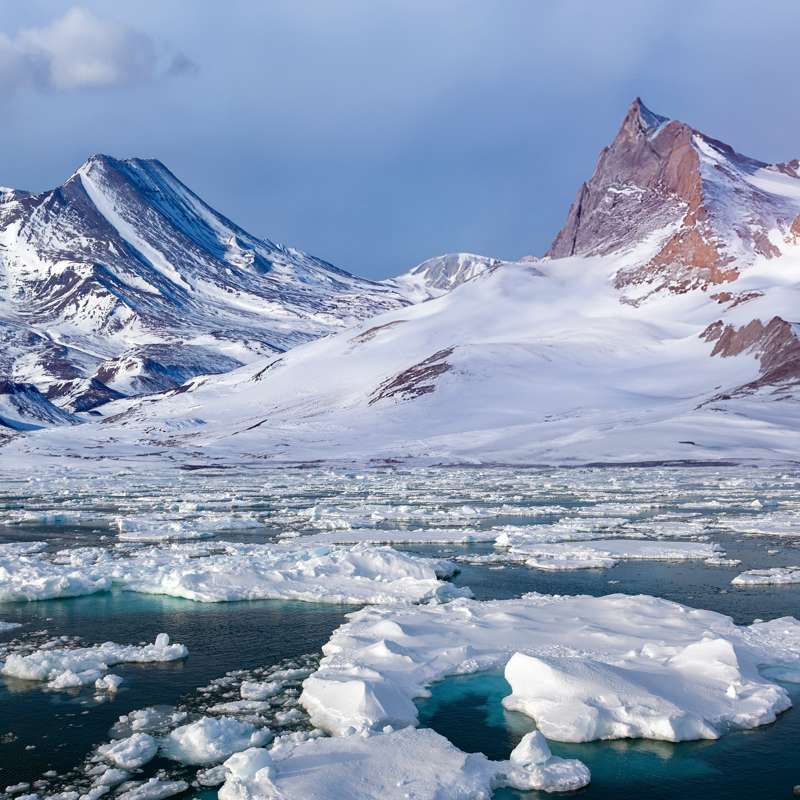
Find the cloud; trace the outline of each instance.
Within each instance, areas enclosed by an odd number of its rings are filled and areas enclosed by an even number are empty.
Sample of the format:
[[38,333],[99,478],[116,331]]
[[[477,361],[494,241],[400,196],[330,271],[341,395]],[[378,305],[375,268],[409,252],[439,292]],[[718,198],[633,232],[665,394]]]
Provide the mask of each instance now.
[[36,88],[42,90],[70,90],[121,87],[147,83],[159,78],[194,71],[196,66],[183,54],[169,51],[148,35],[117,21],[100,18],[82,7],[74,7],[48,25],[20,30],[13,38],[0,32],[0,86],[10,90],[22,88]]

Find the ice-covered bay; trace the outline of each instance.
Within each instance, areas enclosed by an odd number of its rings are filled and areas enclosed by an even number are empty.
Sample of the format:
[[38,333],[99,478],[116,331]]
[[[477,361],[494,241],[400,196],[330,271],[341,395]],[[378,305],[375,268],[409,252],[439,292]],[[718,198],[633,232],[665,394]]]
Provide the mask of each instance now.
[[[194,755],[194,765],[155,756],[124,778],[132,784],[111,794],[173,792],[181,784],[249,789],[251,780],[210,762],[251,744],[250,735],[268,729],[278,739],[256,747],[271,754],[273,783],[288,797],[350,780],[346,762],[331,763],[328,751],[358,757],[380,793],[416,791],[412,782],[399,785],[424,750],[442,761],[447,786],[471,785],[464,752],[485,748],[479,725],[467,751],[419,729],[396,730],[409,740],[402,746],[379,726],[366,738],[311,736],[308,719],[297,703],[300,676],[290,688],[275,673],[247,670],[185,704],[180,693],[237,664],[259,663],[266,640],[277,654],[299,639],[314,653],[338,622],[314,623],[314,617],[334,619],[336,607],[315,604],[333,598],[376,603],[392,618],[453,606],[435,618],[436,636],[424,626],[401,624],[410,641],[390,631],[360,643],[369,656],[356,673],[365,686],[360,703],[386,700],[371,684],[397,685],[404,657],[442,677],[452,670],[504,669],[519,652],[507,692],[546,730],[554,707],[561,721],[573,705],[572,739],[588,714],[594,720],[582,735],[723,734],[778,714],[787,692],[774,678],[795,673],[793,644],[778,654],[772,623],[749,625],[754,618],[796,613],[793,588],[735,591],[729,581],[744,570],[788,568],[798,560],[787,535],[776,553],[774,537],[746,535],[776,514],[789,521],[800,484],[793,475],[775,471],[671,469],[636,470],[366,469],[317,467],[145,475],[129,470],[120,475],[43,474],[0,484],[0,514],[12,521],[1,529],[9,572],[27,570],[33,586],[54,600],[43,603],[1,603],[0,619],[28,623],[4,635],[21,637],[38,625],[56,635],[69,618],[73,633],[134,643],[167,629],[189,645],[191,657],[178,667],[129,673],[115,699],[95,700],[93,685],[72,701],[88,712],[82,734],[65,717],[58,741],[113,744],[141,732],[161,747],[174,731]],[[476,611],[468,622],[461,605],[481,610],[501,601],[445,601],[474,581],[479,598],[509,596],[544,587],[550,593],[648,592],[734,613],[743,626],[701,622],[709,612],[649,613],[625,607],[605,616],[592,614],[563,607],[551,623],[562,639],[543,643],[543,625],[532,632],[516,619],[513,644],[479,640],[482,632],[507,630]],[[13,716],[0,710],[0,728],[19,731],[13,764],[23,778],[24,764],[46,756],[51,744],[34,736],[21,721],[41,692],[2,697]],[[51,779],[41,798],[73,785],[83,795],[117,779],[120,768],[93,749],[83,775]],[[521,556],[606,556],[618,564],[602,572],[535,571]],[[508,774],[511,749],[480,761],[481,791],[492,791]],[[279,597],[307,601],[273,606],[181,601]],[[128,719],[110,732],[86,725],[114,709]],[[758,741],[779,743],[786,716],[775,727],[758,728]],[[440,580],[461,557],[470,558],[451,585]],[[313,763],[313,781],[303,784],[294,767]],[[419,774],[419,797],[442,788]],[[752,672],[754,654],[781,671]],[[568,759],[581,758],[552,737],[552,750]],[[178,704],[174,714],[146,708],[164,701]],[[126,607],[155,609],[153,619],[124,611]],[[743,563],[709,567],[722,553]],[[82,587],[95,593],[70,600],[60,596]],[[0,787],[18,782],[13,772],[1,771]],[[635,634],[618,624],[641,618]],[[698,662],[710,667],[701,681],[693,668]],[[180,627],[198,619],[195,638]],[[434,597],[440,605],[405,607]],[[733,733],[706,751],[719,753]],[[780,637],[791,644],[795,630],[789,626]],[[639,561],[641,553],[673,562]],[[109,610],[81,620],[87,609]],[[576,671],[575,651],[588,673]],[[190,685],[199,663],[206,672]],[[394,769],[395,785],[381,783]],[[559,692],[539,692],[543,682]],[[28,740],[42,750],[26,752]]]

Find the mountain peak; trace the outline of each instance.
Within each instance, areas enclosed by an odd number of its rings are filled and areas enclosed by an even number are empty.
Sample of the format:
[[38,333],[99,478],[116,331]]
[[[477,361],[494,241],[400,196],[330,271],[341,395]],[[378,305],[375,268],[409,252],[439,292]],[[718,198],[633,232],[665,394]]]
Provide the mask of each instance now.
[[659,115],[648,108],[638,95],[631,104],[623,121],[622,130],[637,130],[649,135],[664,124],[670,121],[670,118]]
[[759,257],[771,258],[781,254],[783,243],[793,237],[790,228],[800,209],[800,178],[794,187],[770,177],[779,170],[792,184],[797,177],[791,169],[774,167],[740,154],[727,144],[703,134],[687,124],[653,113],[637,97],[632,103],[613,142],[601,151],[594,173],[581,188],[564,225],[547,254],[551,256],[626,254],[624,268],[616,277],[619,288],[645,283],[647,292],[665,287],[676,292],[735,280],[742,269]]

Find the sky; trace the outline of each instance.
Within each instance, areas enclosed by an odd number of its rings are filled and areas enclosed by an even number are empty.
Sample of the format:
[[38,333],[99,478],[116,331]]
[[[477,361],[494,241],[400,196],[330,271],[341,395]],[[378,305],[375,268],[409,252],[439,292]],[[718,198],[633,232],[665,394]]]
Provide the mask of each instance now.
[[91,153],[158,158],[207,202],[252,233],[298,247],[357,274],[378,278],[397,274],[430,256],[464,250],[509,259],[544,252],[557,232],[582,181],[589,178],[600,149],[612,139],[632,99],[639,94],[653,111],[683,120],[751,156],[774,162],[800,157],[800,83],[797,79],[796,37],[800,26],[800,1],[782,0],[753,4],[735,0],[319,0],[87,0],[0,0],[0,185],[39,191],[61,184]]

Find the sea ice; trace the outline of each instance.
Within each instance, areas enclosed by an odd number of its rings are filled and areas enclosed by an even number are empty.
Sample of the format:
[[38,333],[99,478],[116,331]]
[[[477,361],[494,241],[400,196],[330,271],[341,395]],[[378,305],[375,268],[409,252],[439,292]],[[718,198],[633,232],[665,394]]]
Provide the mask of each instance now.
[[155,738],[145,733],[139,732],[122,739],[113,741],[98,748],[98,755],[119,769],[129,771],[137,769],[152,760],[158,751],[158,743]]
[[506,785],[521,789],[543,789],[547,791],[561,791],[580,788],[589,781],[588,769],[578,761],[567,761],[544,755],[546,745],[537,752],[524,739],[509,762],[493,762],[480,753],[467,754],[459,750],[443,737],[430,729],[405,729],[364,737],[316,738],[303,741],[279,743],[270,750],[250,749],[236,754],[225,762],[226,780],[219,792],[220,800],[248,800],[272,798],[276,800],[330,800],[334,798],[356,798],[365,800],[489,800],[495,788]]
[[117,795],[117,800],[161,800],[181,793],[185,791],[189,788],[189,784],[184,781],[180,780],[171,781],[153,777],[146,782]]
[[[717,736],[729,728],[748,728],[767,723],[791,704],[785,690],[760,675],[759,666],[800,664],[800,622],[790,617],[739,627],[727,616],[644,595],[558,596],[531,594],[515,600],[477,602],[461,598],[445,604],[410,607],[371,607],[352,613],[324,647],[320,668],[304,682],[301,701],[315,725],[338,736],[417,723],[417,709],[412,699],[426,695],[429,684],[448,675],[504,668],[515,653],[536,658],[576,690],[571,702],[579,704],[594,691],[608,694],[618,685],[621,707],[629,706],[630,734],[605,722],[609,715],[604,698],[594,699],[601,720],[587,735],[649,735],[673,739]],[[566,690],[554,679],[540,699],[557,704]],[[671,729],[662,726],[661,717],[676,721]],[[582,662],[586,672],[570,677]],[[646,711],[646,703],[656,703],[655,711]]]
[[12,652],[0,667],[0,673],[17,679],[46,682],[49,689],[67,689],[97,683],[112,665],[123,663],[147,663],[173,661],[185,658],[189,652],[183,644],[171,644],[167,634],[160,633],[154,643],[142,646],[124,645],[108,642],[92,647],[41,649],[26,655]]
[[746,571],[733,578],[731,582],[734,585],[743,586],[800,583],[800,566],[787,566],[785,567],[777,567],[766,569],[755,569]]
[[221,762],[235,752],[263,745],[272,735],[268,729],[256,729],[253,725],[228,717],[204,717],[193,722],[175,729],[162,739],[160,747],[161,754],[168,758],[185,764],[200,765],[211,765]]
[[508,547],[507,553],[496,555],[501,559],[521,562],[532,568],[553,571],[612,567],[622,560],[708,560],[718,558],[722,550],[716,543],[664,541],[643,539],[599,539],[588,541],[538,544],[513,536],[504,535],[495,543],[499,547]]
[[307,545],[301,541],[286,543],[253,544],[229,542],[197,543],[177,543],[146,547],[122,545],[112,551],[99,548],[72,548],[53,555],[41,552],[0,558],[0,600],[33,600],[103,591],[115,586],[130,591],[169,595],[204,602],[264,599],[290,599],[314,602],[391,603],[442,599],[466,593],[441,580],[454,572],[454,566],[445,560],[423,558],[384,547],[365,545],[338,547],[327,545]]
[[516,653],[505,666],[505,675],[513,691],[503,702],[506,708],[524,713],[535,720],[538,728],[547,738],[561,741],[582,742],[600,739],[641,738],[675,741],[718,738],[729,727],[749,728],[773,722],[777,714],[791,706],[787,693],[779,686],[759,679],[751,680],[743,675],[733,645],[725,638],[708,638],[680,647],[651,644],[616,658],[611,662],[580,656],[532,656]]

